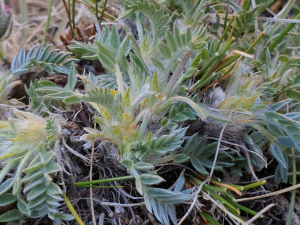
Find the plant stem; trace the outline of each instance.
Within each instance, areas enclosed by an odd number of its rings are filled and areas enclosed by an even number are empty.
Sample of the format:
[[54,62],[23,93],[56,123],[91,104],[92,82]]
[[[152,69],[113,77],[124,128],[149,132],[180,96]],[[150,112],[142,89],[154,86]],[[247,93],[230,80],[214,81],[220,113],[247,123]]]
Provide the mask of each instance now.
[[[243,210],[243,211],[255,216],[256,214],[257,216],[257,212],[254,211],[244,206],[239,204],[234,201],[232,201],[232,200],[228,198],[229,199],[224,198],[235,207],[241,210]],[[260,218],[262,218],[265,216],[261,215]]]
[[[294,211],[295,200],[296,194],[296,190],[293,190],[292,193],[291,199],[289,212],[288,217],[287,225],[291,225]],[[292,181],[293,186],[296,185],[296,165],[295,150],[296,149],[292,148],[293,165],[293,183]]]
[[73,37],[75,37],[75,10],[76,2],[77,1],[73,0],[72,5],[72,16],[73,30]]
[[[280,34],[273,42],[269,47],[269,51],[272,52],[273,52],[275,48],[282,40],[295,25],[295,23],[292,23],[288,24]],[[294,18],[295,19],[300,19],[300,13]]]
[[[224,28],[226,31],[227,27],[227,21],[229,9],[230,1],[228,1],[226,10],[226,14],[224,20]],[[230,26],[229,24],[228,26]]]
[[[221,70],[235,61],[241,56],[239,55],[235,55],[230,58],[225,62],[217,68],[216,72],[220,71]],[[266,28],[258,37],[253,43],[246,51],[246,53],[249,53],[256,45],[266,33]]]
[[[101,14],[99,21],[100,27],[101,25],[104,13],[108,0],[105,0],[103,8]],[[96,1],[97,1],[98,0],[96,0]],[[97,9],[96,10],[97,12]],[[97,15],[98,15],[98,14],[97,13]]]
[[95,2],[96,12],[96,16],[98,22],[99,20],[99,18],[98,13],[99,13],[98,10],[99,12],[98,7],[98,0],[96,0]]
[[[221,44],[229,29],[231,24],[232,24],[233,21],[235,17],[235,15],[233,15],[230,20],[228,25],[225,29],[216,48],[215,52],[217,52]],[[225,19],[227,19],[226,17]],[[227,17],[227,14],[226,15]]]
[[[90,185],[90,196],[91,212],[92,216],[93,224],[96,225],[96,221],[94,208],[93,199],[93,188],[91,186],[93,185]],[[93,163],[94,149],[95,143],[93,143],[92,148],[91,156],[90,165],[90,172],[89,177],[90,175],[90,181],[92,181],[93,167]],[[94,130],[96,127],[96,123],[94,126]]]
[[204,216],[206,220],[213,225],[222,225],[218,222],[212,217],[207,213],[205,212],[200,213],[203,215],[203,218]]
[[75,218],[79,225],[85,225],[85,224],[79,216],[76,211],[72,205],[65,192],[63,190],[63,197],[67,205],[70,210],[70,211]]
[[[48,17],[47,19],[45,33],[47,34],[49,33],[49,29],[51,18],[52,9],[54,1],[55,0],[50,0],[50,3],[48,11]],[[45,35],[44,40],[44,46],[46,45],[47,39],[47,35]]]
[[172,89],[172,88],[178,79],[182,71],[186,65],[192,55],[193,51],[192,50],[188,50],[184,56],[176,70],[169,81],[167,85],[163,94],[164,96],[168,96],[170,93]]
[[78,182],[74,184],[78,187],[79,187],[91,184],[108,183],[108,182],[121,181],[135,179],[135,177],[133,176],[125,176],[123,177],[119,177],[104,179],[100,180],[96,180],[83,182]]
[[251,184],[244,186],[243,185],[244,189],[245,190],[246,190],[258,187],[262,185],[264,185],[268,182],[265,180],[264,180]]
[[[26,0],[22,0],[21,4],[22,10],[21,15],[22,13],[22,23],[25,24],[26,24],[28,20],[27,15],[27,5]],[[25,27],[23,29],[23,36],[24,44],[26,44],[27,31]]]
[[68,16],[70,31],[73,39],[74,35],[74,34],[72,26],[72,22],[70,12],[68,8],[67,4],[65,0],[62,0],[66,11]]

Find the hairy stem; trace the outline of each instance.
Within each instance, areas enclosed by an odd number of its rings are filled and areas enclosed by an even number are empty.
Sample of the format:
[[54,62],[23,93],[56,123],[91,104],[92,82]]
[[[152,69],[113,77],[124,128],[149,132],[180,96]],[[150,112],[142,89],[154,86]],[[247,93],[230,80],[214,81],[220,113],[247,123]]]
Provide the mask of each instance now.
[[184,68],[192,55],[193,51],[192,50],[188,50],[184,56],[176,70],[169,81],[167,85],[163,94],[164,96],[168,96],[170,93],[172,89],[172,88],[175,84]]

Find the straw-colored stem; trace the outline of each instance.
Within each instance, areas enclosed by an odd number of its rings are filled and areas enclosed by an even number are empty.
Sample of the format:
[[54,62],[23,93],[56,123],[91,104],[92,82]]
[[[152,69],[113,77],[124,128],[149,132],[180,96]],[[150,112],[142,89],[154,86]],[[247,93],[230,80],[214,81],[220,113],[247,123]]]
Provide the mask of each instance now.
[[75,218],[79,225],[85,225],[85,224],[80,217],[74,208],[67,196],[65,192],[63,190],[63,197],[70,211]]

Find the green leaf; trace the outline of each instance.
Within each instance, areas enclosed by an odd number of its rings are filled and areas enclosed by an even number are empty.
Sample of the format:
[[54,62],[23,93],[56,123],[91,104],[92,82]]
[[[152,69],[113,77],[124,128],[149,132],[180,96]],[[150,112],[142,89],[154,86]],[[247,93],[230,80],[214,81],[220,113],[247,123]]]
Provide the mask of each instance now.
[[[192,136],[191,136],[184,148],[182,153],[184,154],[188,154],[192,152],[195,147],[198,136],[198,133],[196,133]],[[204,143],[204,147],[205,145],[207,143]],[[202,139],[205,140],[207,139]]]
[[60,188],[57,184],[53,183],[51,183],[47,188],[47,194],[62,194],[62,192]]
[[34,187],[44,182],[45,180],[44,176],[41,177],[37,179],[35,179],[26,186],[25,187],[23,190],[23,192],[26,192],[30,190]]
[[158,155],[163,155],[169,152],[171,152],[179,148],[181,145],[182,144],[184,135],[186,131],[186,128],[182,128],[174,131],[170,134],[168,135],[163,135],[156,139],[151,142],[150,147],[151,150]]
[[149,170],[154,168],[154,166],[152,164],[144,162],[139,162],[134,165],[135,169],[140,170]]
[[31,201],[29,202],[28,207],[29,209],[33,208],[46,201],[48,196],[46,195],[41,195],[35,198]]
[[19,198],[18,201],[17,206],[21,213],[26,214],[28,214],[28,207],[27,203],[22,199],[24,198]]
[[160,43],[159,45],[159,49],[162,54],[166,59],[170,59],[172,56],[171,50],[170,50],[168,46],[163,43]]
[[157,175],[143,174],[142,175],[141,173],[140,178],[142,184],[151,185],[158,184],[162,182],[162,181],[166,181],[163,178]]
[[174,162],[180,164],[187,162],[190,158],[190,157],[186,155],[180,154],[181,155],[176,155],[174,159]]
[[14,203],[16,200],[17,202],[17,197],[15,195],[11,194],[3,194],[5,195],[1,195],[0,198],[0,207],[8,205]]
[[172,34],[169,29],[166,31],[166,38],[168,45],[172,52],[176,52],[177,50],[177,46],[174,38]]
[[300,102],[300,92],[292,89],[288,89],[286,93],[286,95],[287,97],[292,99],[298,102]]
[[73,91],[64,91],[60,92],[46,95],[43,97],[47,99],[61,100],[74,95]]
[[291,59],[289,57],[285,55],[282,55],[278,57],[278,61],[285,62],[287,62]]
[[163,71],[165,69],[163,63],[159,60],[153,57],[151,57],[151,60],[155,67],[160,70]]
[[276,126],[272,124],[268,124],[267,127],[270,132],[275,136],[283,136],[284,134],[281,129]]
[[183,43],[181,41],[181,36],[180,31],[177,25],[176,24],[175,22],[174,24],[174,29],[173,27],[174,32],[176,45],[180,48],[182,47]]
[[116,20],[121,20],[131,16],[135,11],[136,10],[131,9],[126,11],[121,15],[120,15],[118,19]]
[[281,137],[277,137],[279,138],[277,139],[280,144],[287,147],[296,147],[294,142],[289,137],[285,136]]
[[36,198],[41,195],[47,191],[47,186],[46,188],[45,184],[41,184],[37,186],[30,190],[30,191],[27,196],[27,200],[30,201]]
[[70,72],[68,78],[68,82],[66,88],[68,90],[73,91],[77,83],[77,78],[75,73],[77,72],[75,68],[75,64],[73,63],[72,63]]
[[5,193],[13,186],[14,180],[13,178],[10,178],[8,179],[0,185],[0,195],[4,194]]
[[126,168],[131,168],[131,167],[133,163],[130,159],[123,159],[122,161],[121,159],[121,164]]
[[270,147],[271,151],[273,155],[280,164],[285,168],[287,168],[287,165],[283,154],[281,149],[277,144],[273,143],[272,143]]
[[113,26],[110,36],[109,41],[110,39],[110,46],[117,50],[119,50],[120,46],[120,37],[118,31],[117,32],[116,26]]
[[69,214],[61,214],[63,215],[59,216],[62,220],[70,221],[75,219],[75,217],[73,215]]
[[22,171],[25,173],[27,173],[35,171],[40,169],[45,165],[41,162],[34,164],[32,166],[28,165],[30,166],[28,167]]
[[98,53],[98,57],[103,66],[111,72],[114,73],[116,72],[116,55],[115,55],[110,51],[102,44],[100,42],[96,42],[97,45],[99,50]]
[[0,222],[4,223],[5,222],[10,222],[18,220],[20,220],[23,216],[20,211],[15,209],[13,210],[12,210],[0,216]]
[[204,175],[209,175],[209,174],[203,166],[200,160],[196,158],[192,158],[191,161],[192,164],[195,169],[200,173]]
[[63,99],[63,102],[68,105],[73,105],[80,104],[82,101],[80,98],[75,95],[68,97]]
[[50,174],[57,172],[61,170],[61,168],[57,163],[53,162],[49,162],[46,166],[45,164],[44,171],[45,173]]

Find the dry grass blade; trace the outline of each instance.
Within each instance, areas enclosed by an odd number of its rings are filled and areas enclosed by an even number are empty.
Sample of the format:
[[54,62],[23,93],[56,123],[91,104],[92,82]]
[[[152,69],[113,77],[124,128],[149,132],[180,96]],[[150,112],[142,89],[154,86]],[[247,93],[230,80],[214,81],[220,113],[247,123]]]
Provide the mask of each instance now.
[[300,188],[300,184],[299,184],[292,186],[272,193],[271,193],[259,196],[247,198],[237,199],[236,202],[248,201],[257,199],[269,197],[285,193],[286,192],[294,190],[298,188]]
[[252,223],[257,219],[263,214],[276,205],[276,204],[273,203],[269,205],[263,209],[259,212],[253,217],[248,221],[247,220],[246,224],[250,224]]
[[[94,209],[93,194],[93,189],[94,188],[90,187],[90,196],[91,212],[94,225],[96,225],[95,211]],[[94,149],[94,145],[95,145],[93,142],[91,155],[90,166],[90,181],[94,180],[93,179],[92,174],[93,176],[93,165]],[[92,186],[92,185],[93,184],[89,185]]]
[[179,222],[177,225],[179,225],[183,224],[183,223],[188,216],[190,214],[194,207],[197,201],[199,193],[200,193],[204,184],[207,183],[207,179],[206,181],[202,182],[200,186],[198,188],[194,196],[193,202],[192,203],[189,208],[189,209]]
[[[214,159],[210,174],[208,179],[208,183],[210,183],[214,170],[216,164],[219,151],[222,140],[223,134],[226,128],[227,124],[226,122],[225,124],[224,124],[219,136],[218,143]],[[232,110],[229,115],[228,118],[229,120],[231,116],[234,111],[235,110]]]

